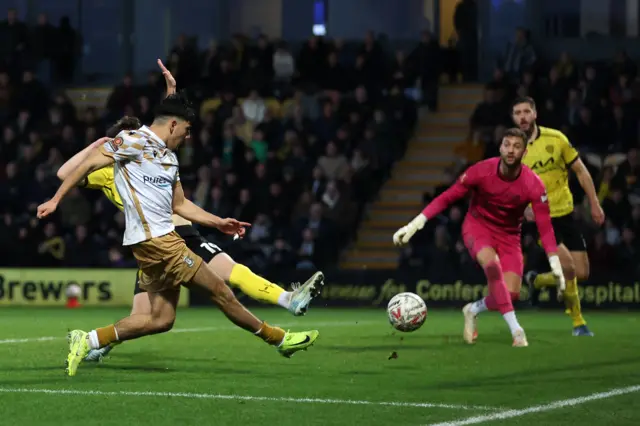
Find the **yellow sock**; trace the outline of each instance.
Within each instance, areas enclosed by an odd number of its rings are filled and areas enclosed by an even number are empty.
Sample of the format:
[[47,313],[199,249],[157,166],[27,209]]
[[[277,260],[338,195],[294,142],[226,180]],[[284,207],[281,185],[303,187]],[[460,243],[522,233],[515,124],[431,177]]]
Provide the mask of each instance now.
[[582,316],[581,311],[581,307],[577,284],[577,278],[566,281],[566,290],[564,294],[564,299],[568,314],[571,318],[573,323],[573,328],[586,324],[586,322]]
[[557,283],[555,277],[550,271],[546,273],[541,273],[537,275],[534,281],[534,287],[537,289],[548,287],[556,287]]
[[238,288],[245,294],[255,300],[276,305],[278,304],[279,298],[286,290],[253,273],[250,269],[243,265],[236,264],[233,268],[228,282],[233,286]]

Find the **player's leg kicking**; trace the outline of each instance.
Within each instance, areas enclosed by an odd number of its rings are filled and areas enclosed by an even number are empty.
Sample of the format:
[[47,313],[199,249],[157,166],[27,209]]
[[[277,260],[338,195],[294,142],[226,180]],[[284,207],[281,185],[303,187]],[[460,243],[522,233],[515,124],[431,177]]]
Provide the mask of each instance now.
[[319,295],[324,282],[324,276],[322,272],[316,272],[305,282],[301,284],[297,283],[292,283],[292,291],[287,291],[277,285],[254,273],[247,267],[237,263],[227,253],[221,252],[208,262],[209,266],[227,282],[233,287],[240,289],[243,293],[255,300],[283,307],[288,310],[295,316],[305,315],[312,300]]
[[[75,375],[79,364],[84,360],[90,349],[98,349],[119,341],[124,341],[168,331],[173,327],[179,295],[178,285],[186,283],[200,287],[210,292],[213,301],[234,324],[253,333],[269,344],[277,347],[279,353],[288,358],[295,352],[306,349],[314,343],[319,334],[316,330],[296,333],[286,332],[278,327],[273,327],[260,320],[251,313],[237,300],[229,287],[199,257],[189,250],[177,234],[171,233],[166,236],[150,240],[134,247],[134,253],[142,269],[141,280],[142,288],[148,291],[151,308],[150,313],[133,315],[125,318],[115,324],[93,330],[88,333],[81,330],[75,330],[69,333],[70,350],[67,359],[67,373],[71,376]],[[155,259],[162,259],[159,265]]]
[[[472,345],[477,337],[477,315],[485,311],[499,311],[507,323],[512,334],[514,347],[527,347],[528,343],[525,332],[517,320],[513,306],[513,301],[515,297],[515,291],[521,285],[522,266],[517,266],[517,260],[505,254],[505,267],[510,270],[505,273],[498,253],[494,246],[500,249],[500,244],[495,244],[496,240],[488,231],[480,229],[469,222],[463,226],[463,238],[472,255],[478,262],[483,269],[487,278],[489,290],[487,296],[475,302],[467,304],[463,309],[464,321],[463,340]],[[516,247],[510,247],[513,251],[521,254],[519,242]],[[509,279],[509,287],[513,289],[513,293],[509,292],[505,279]],[[516,273],[520,269],[520,276]]]
[[[255,274],[247,267],[236,262],[218,246],[204,239],[195,230],[195,233],[182,235],[187,245],[192,251],[205,260],[210,268],[227,283],[239,289],[245,294],[255,300],[275,305],[279,305],[288,310],[295,316],[305,315],[312,300],[319,295],[321,289],[324,284],[324,274],[319,271],[315,273],[305,282],[301,284],[297,283],[292,284],[292,291],[287,291],[275,284]],[[139,281],[139,274],[137,274],[134,290],[133,306],[130,315],[151,313],[151,306],[149,297],[145,291],[140,288]],[[99,362],[111,352],[111,350],[121,342],[115,342],[102,348],[90,350],[84,361]],[[182,226],[177,226],[176,230],[180,235]]]

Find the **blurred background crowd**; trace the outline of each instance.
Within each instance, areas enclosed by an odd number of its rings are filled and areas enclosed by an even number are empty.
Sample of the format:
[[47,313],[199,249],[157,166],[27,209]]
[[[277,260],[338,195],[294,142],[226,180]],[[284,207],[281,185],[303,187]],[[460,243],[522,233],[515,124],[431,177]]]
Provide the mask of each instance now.
[[[365,204],[375,195],[396,160],[402,156],[417,119],[417,103],[404,93],[425,72],[424,57],[429,54],[428,38],[412,52],[397,52],[394,58],[381,48],[370,32],[361,42],[347,46],[313,36],[299,51],[291,51],[284,40],[271,40],[263,35],[252,41],[240,35],[227,42],[212,43],[206,51],[198,51],[193,40],[181,35],[165,61],[181,88],[186,88],[200,113],[189,140],[178,151],[185,194],[200,206],[221,217],[233,217],[253,224],[245,241],[229,245],[227,240],[208,228],[199,231],[232,252],[236,259],[258,268],[317,268],[336,264],[341,250],[354,238]],[[135,84],[132,75],[126,75],[113,89],[102,114],[93,107],[78,111],[63,92],[38,80],[36,73],[41,57],[41,25],[29,29],[10,11],[2,29],[8,34],[0,77],[0,123],[2,127],[0,188],[2,256],[7,266],[91,266],[130,267],[136,265],[129,251],[121,247],[125,217],[98,192],[75,188],[61,205],[54,221],[40,222],[34,217],[35,207],[57,189],[56,171],[68,158],[104,134],[106,128],[124,115],[136,115],[147,125],[153,120],[153,106],[164,97],[164,80],[158,71],[151,71],[145,84]],[[64,34],[64,28],[50,28],[53,34]]]
[[[538,124],[562,130],[580,152],[592,173],[608,221],[602,230],[593,228],[580,186],[573,182],[577,215],[587,236],[593,270],[637,271],[640,194],[638,149],[640,113],[640,78],[635,60],[622,51],[598,61],[577,61],[568,54],[541,54],[530,32],[521,28],[492,60],[494,70],[489,78],[479,77],[476,1],[459,1],[453,19],[454,36],[444,42],[429,30],[416,35],[409,48],[396,49],[380,35],[370,31],[357,41],[314,36],[299,44],[261,34],[217,40],[200,50],[197,38],[181,34],[163,59],[182,89],[186,89],[200,113],[190,139],[178,152],[185,194],[197,204],[217,215],[234,217],[254,224],[243,242],[231,243],[210,229],[199,229],[238,259],[261,271],[281,268],[324,268],[338,265],[343,251],[358,239],[358,229],[398,161],[404,157],[422,115],[438,113],[440,84],[465,84],[481,79],[485,96],[468,119],[469,134],[438,186],[424,194],[425,203],[448,187],[468,164],[496,154],[502,131],[511,126],[510,103],[516,95],[531,95],[538,104]],[[100,193],[76,188],[61,206],[55,220],[42,223],[35,219],[35,207],[53,193],[58,184],[55,171],[71,156],[104,134],[105,129],[123,115],[137,115],[146,125],[153,119],[153,106],[164,97],[164,80],[155,69],[143,78],[127,73],[111,90],[104,109],[76,107],[64,89],[73,85],[82,52],[82,34],[64,17],[56,27],[41,13],[30,26],[19,20],[14,9],[0,25],[0,253],[6,266],[135,267],[130,251],[121,247],[124,218]],[[459,237],[465,209],[462,201],[430,224],[399,256],[399,266],[429,272],[473,265]],[[534,230],[526,224],[523,239],[528,260],[540,257]]]

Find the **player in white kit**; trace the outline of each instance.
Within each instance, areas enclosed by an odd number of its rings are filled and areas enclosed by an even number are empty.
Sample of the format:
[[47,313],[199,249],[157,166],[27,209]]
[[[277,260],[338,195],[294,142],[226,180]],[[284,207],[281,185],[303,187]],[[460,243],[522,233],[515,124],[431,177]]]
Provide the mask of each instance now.
[[140,268],[140,286],[148,292],[151,305],[151,313],[129,316],[111,325],[87,332],[75,330],[69,334],[70,350],[67,360],[67,373],[74,376],[79,365],[90,349],[97,349],[118,341],[125,341],[170,330],[175,320],[180,285],[196,285],[210,291],[213,300],[230,320],[240,327],[252,332],[268,343],[278,347],[278,352],[287,357],[312,345],[318,337],[318,331],[291,333],[269,325],[257,318],[241,305],[221,278],[205,265],[200,257],[194,254],[175,231],[171,216],[175,213],[188,220],[204,226],[215,227],[229,234],[238,233],[246,224],[233,219],[221,219],[190,203],[186,203],[179,176],[177,158],[173,151],[188,137],[195,114],[184,97],[179,94],[169,96],[159,105],[152,125],[135,131],[124,131],[111,141],[89,155],[62,184],[52,199],[38,206],[38,217],[43,218],[53,213],[64,196],[92,171],[113,165],[116,187],[124,205],[126,224],[123,245],[130,246]]

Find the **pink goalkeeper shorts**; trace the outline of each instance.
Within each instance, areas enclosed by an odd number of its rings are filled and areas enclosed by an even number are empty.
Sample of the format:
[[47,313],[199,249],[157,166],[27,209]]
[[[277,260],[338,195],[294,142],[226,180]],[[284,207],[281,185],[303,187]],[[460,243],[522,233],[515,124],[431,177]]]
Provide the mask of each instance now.
[[483,249],[489,247],[494,249],[499,257],[503,272],[513,272],[522,278],[524,266],[524,261],[521,247],[520,234],[515,235],[502,232],[494,228],[490,228],[486,225],[474,219],[467,217],[463,223],[462,232],[463,242],[475,261],[479,252]]

